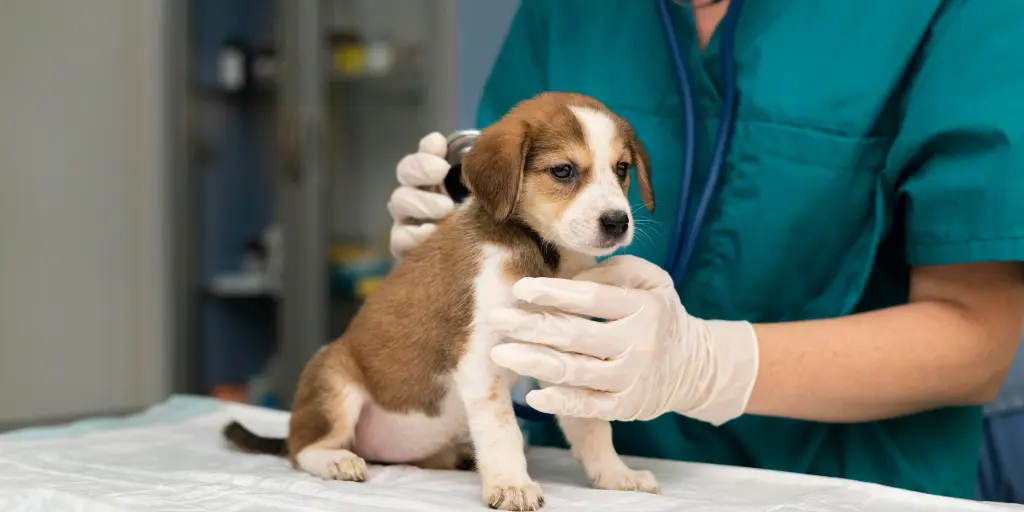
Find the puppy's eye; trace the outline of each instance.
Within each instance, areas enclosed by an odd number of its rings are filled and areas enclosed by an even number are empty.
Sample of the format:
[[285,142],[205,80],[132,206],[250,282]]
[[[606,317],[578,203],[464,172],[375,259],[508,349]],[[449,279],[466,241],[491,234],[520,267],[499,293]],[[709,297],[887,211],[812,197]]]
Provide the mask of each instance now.
[[555,178],[559,180],[564,181],[571,179],[576,176],[576,167],[570,164],[564,164],[562,165],[556,166],[549,169],[550,174]]
[[625,162],[620,162],[616,165],[615,172],[618,177],[623,179],[627,176],[630,165]]

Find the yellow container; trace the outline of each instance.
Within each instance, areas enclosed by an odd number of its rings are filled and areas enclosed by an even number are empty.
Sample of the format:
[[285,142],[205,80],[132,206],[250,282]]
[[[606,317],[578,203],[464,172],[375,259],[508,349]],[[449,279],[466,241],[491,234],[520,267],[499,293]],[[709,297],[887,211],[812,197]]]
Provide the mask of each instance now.
[[361,300],[365,300],[367,296],[375,290],[383,280],[383,277],[367,277],[359,280],[356,285],[356,296]]

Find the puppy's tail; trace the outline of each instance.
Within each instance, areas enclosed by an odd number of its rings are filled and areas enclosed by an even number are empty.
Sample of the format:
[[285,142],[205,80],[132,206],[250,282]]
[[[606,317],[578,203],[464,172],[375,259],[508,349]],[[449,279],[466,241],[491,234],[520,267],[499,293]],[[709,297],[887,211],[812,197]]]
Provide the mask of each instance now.
[[225,426],[222,432],[225,439],[236,448],[242,451],[259,454],[269,454],[281,456],[287,455],[288,451],[287,440],[282,438],[272,438],[260,436],[252,432],[236,421],[233,421]]

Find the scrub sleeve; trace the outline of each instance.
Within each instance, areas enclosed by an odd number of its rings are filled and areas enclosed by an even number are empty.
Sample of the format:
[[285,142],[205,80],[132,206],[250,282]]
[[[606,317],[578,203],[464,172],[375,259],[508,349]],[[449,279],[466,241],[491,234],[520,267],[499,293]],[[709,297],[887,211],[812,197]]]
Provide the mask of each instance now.
[[898,199],[905,203],[907,261],[911,265],[939,265],[977,262],[1024,261],[1024,55],[1024,33],[1019,25],[1024,16],[1024,3],[1013,0],[976,2],[960,1],[952,2],[934,23],[931,34],[922,51],[921,63],[909,88],[904,107],[904,123],[890,153],[889,169],[906,171]]

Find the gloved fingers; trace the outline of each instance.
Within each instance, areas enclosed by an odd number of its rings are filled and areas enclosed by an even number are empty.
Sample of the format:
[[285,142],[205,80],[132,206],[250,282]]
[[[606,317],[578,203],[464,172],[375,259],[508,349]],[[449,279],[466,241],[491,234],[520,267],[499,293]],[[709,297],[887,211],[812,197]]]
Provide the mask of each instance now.
[[395,221],[402,222],[413,219],[431,220],[435,221],[443,219],[453,211],[455,206],[451,198],[443,194],[429,192],[406,186],[395,188],[388,203],[388,211]]
[[664,270],[652,262],[630,255],[621,255],[609,258],[598,265],[582,271],[574,276],[572,280],[588,281],[611,286],[622,286],[635,289],[650,290],[674,286],[671,276]]
[[616,409],[618,405],[617,396],[606,392],[553,386],[538,390],[531,390],[525,397],[527,404],[538,411],[556,415],[584,418],[594,418],[609,421],[617,419]]
[[440,185],[444,180],[450,168],[450,164],[442,157],[428,153],[415,153],[404,156],[398,163],[396,168],[397,178],[401,185],[415,187]]
[[406,225],[397,223],[392,226],[390,241],[390,246],[393,257],[402,257],[406,252],[419,245],[436,230],[436,224]]
[[576,316],[544,312],[529,311],[511,308],[503,308],[492,311],[486,318],[489,326],[496,332],[508,338],[529,343],[549,346],[563,352],[571,352],[591,356],[600,359],[609,359],[623,354],[631,343],[632,333],[625,332],[622,325],[614,323],[602,323]]
[[585,355],[563,352],[544,346],[525,343],[506,343],[494,347],[491,351],[491,358],[495,363],[521,375],[534,378],[549,383],[605,391],[621,391],[627,389],[631,383],[617,375],[621,373],[617,367],[621,366],[621,361],[606,361]]
[[425,153],[443,158],[446,157],[447,151],[447,138],[442,134],[438,132],[432,132],[421,139],[418,146],[418,151],[421,153]]
[[569,313],[584,316],[612,320],[624,318],[635,313],[646,304],[648,292],[620,286],[612,286],[586,281],[552,278],[524,278],[513,284],[512,292],[518,299],[537,305],[557,308]]

